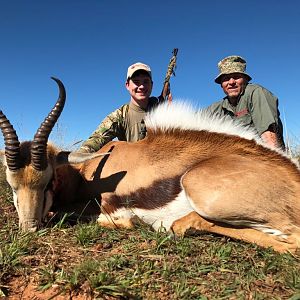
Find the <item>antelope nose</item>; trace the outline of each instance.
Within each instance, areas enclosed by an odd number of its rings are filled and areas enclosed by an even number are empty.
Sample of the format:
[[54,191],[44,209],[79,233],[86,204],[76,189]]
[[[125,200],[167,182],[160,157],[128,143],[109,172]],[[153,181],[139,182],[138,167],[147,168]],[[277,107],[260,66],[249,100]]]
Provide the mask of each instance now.
[[38,230],[39,226],[39,221],[35,219],[27,219],[29,220],[25,220],[22,224],[21,227],[23,231],[34,232],[36,232]]

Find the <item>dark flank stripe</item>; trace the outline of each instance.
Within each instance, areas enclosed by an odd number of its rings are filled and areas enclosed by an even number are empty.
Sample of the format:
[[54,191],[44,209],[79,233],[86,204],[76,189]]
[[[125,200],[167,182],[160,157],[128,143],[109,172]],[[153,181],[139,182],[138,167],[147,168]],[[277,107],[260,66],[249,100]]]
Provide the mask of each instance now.
[[104,212],[110,214],[118,209],[123,208],[134,208],[145,209],[149,210],[159,208],[164,206],[175,199],[182,189],[180,184],[180,180],[181,176],[176,177],[163,180],[155,181],[153,183],[150,187],[137,189],[136,192],[126,195],[121,196],[114,195],[107,197],[102,198],[101,203]]

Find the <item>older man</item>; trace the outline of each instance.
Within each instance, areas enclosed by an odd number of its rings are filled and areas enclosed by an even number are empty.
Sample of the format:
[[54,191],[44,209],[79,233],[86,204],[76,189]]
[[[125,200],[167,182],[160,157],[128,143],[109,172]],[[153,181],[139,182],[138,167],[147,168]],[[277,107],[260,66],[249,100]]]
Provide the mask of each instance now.
[[257,84],[252,84],[248,82],[252,79],[246,72],[246,62],[241,56],[229,56],[218,62],[219,74],[215,79],[215,82],[220,84],[226,96],[222,100],[212,104],[207,109],[213,114],[217,114],[220,116],[225,116],[235,120],[246,126],[254,128],[265,142],[272,147],[284,149],[283,128],[278,107],[278,98],[265,88]]
[[132,142],[137,141],[145,137],[146,131],[145,125],[143,120],[147,112],[159,103],[159,99],[155,97],[150,97],[153,85],[152,76],[150,67],[144,63],[138,62],[128,67],[127,75],[125,85],[129,93],[130,97],[129,103],[123,105],[107,116],[92,134],[82,145],[79,150],[79,152],[95,152],[107,143],[115,138],[119,140]]

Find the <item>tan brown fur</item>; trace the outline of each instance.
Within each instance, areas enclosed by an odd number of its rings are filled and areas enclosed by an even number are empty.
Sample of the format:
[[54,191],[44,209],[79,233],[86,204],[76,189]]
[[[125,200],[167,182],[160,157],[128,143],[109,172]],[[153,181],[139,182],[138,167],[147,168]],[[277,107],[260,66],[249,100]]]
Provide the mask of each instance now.
[[[102,206],[113,212],[111,200],[117,197],[123,198],[142,188],[150,188],[159,177],[160,181],[169,178],[174,178],[178,175],[182,176],[182,185],[199,215],[209,201],[213,191],[217,190],[221,195],[218,204],[205,211],[210,222],[227,224],[223,227],[214,227],[214,232],[253,242],[265,247],[271,246],[280,251],[298,248],[300,240],[299,230],[300,222],[300,176],[298,167],[286,157],[253,141],[233,136],[205,131],[184,131],[175,129],[169,132],[160,132],[150,133],[146,139],[137,143],[113,142],[105,146],[100,150],[106,152],[111,151],[109,157],[85,163],[81,170],[87,180],[98,181],[99,185],[95,186],[102,197]],[[262,223],[267,227],[281,231],[287,238],[278,238],[254,229],[240,229],[239,219]],[[193,219],[190,224],[184,221],[183,230],[180,229],[180,222],[175,226],[179,232],[195,226]],[[119,180],[110,182],[110,189],[104,183],[105,178],[120,175]],[[196,221],[199,230],[208,230],[208,227],[201,228],[203,223]],[[95,166],[106,160],[103,164],[95,173]]]

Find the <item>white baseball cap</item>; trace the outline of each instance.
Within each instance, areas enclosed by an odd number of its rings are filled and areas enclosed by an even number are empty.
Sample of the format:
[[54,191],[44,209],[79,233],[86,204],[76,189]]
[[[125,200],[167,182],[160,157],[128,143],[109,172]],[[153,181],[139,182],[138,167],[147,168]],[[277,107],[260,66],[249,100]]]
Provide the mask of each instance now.
[[127,80],[132,77],[135,72],[141,70],[142,70],[146,71],[149,75],[152,80],[151,70],[149,66],[143,63],[139,62],[133,64],[128,67],[127,76]]

